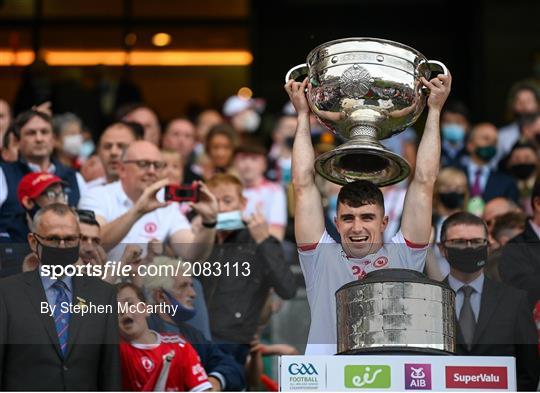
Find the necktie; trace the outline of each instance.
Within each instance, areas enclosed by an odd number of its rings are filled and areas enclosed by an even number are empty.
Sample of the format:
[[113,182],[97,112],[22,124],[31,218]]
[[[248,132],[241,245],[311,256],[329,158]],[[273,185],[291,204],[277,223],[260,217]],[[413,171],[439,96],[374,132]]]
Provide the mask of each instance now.
[[465,285],[460,288],[460,290],[464,295],[464,299],[462,307],[460,313],[459,318],[459,322],[462,334],[466,344],[469,350],[471,349],[472,340],[473,340],[476,323],[474,314],[470,300],[471,295],[475,292],[474,288],[466,285]]
[[65,356],[67,347],[68,337],[68,331],[70,316],[70,312],[62,312],[62,302],[64,305],[69,304],[69,299],[67,295],[67,288],[66,284],[62,281],[58,280],[53,284],[53,288],[56,290],[57,294],[55,304],[56,306],[53,315],[56,330],[58,337],[61,350],[63,355]]
[[474,182],[471,188],[471,197],[480,196],[482,193],[480,182],[482,171],[479,167],[475,173],[475,177]]

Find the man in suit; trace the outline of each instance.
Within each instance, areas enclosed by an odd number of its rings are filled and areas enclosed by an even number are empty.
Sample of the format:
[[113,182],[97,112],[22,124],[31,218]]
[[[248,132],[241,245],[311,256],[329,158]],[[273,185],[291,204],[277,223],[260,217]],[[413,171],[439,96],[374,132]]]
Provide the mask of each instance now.
[[442,225],[441,234],[441,251],[450,264],[450,274],[445,280],[456,293],[457,339],[457,353],[461,355],[482,356],[512,356],[516,358],[517,383],[518,390],[537,390],[539,374],[539,362],[537,345],[538,337],[526,296],[524,292],[491,280],[484,276],[484,267],[488,253],[487,227],[481,219],[470,213],[460,212],[449,216]]
[[517,288],[527,291],[531,308],[531,311],[540,299],[540,178],[535,181],[531,195],[531,202],[533,213],[532,217],[527,220],[524,232],[509,241],[503,249],[503,257],[499,266],[499,272],[503,281],[504,282]]
[[[28,391],[59,390],[75,391],[120,390],[120,367],[118,349],[118,330],[116,293],[115,288],[96,277],[84,276],[63,276],[56,279],[44,273],[53,265],[65,267],[76,263],[79,257],[80,232],[77,214],[66,205],[55,203],[42,208],[34,217],[32,232],[28,236],[30,247],[39,260],[39,269],[6,278],[0,281],[0,391],[24,390]],[[90,306],[103,306],[104,312],[92,311]],[[73,306],[79,306],[78,313]],[[88,311],[83,316],[82,310]]]
[[469,185],[469,194],[471,198],[480,197],[485,202],[499,196],[507,198],[519,203],[519,192],[515,180],[509,176],[493,169],[493,160],[497,151],[497,129],[493,124],[487,123],[479,123],[471,131],[466,147],[469,156],[464,159],[465,164],[462,168],[468,177]]

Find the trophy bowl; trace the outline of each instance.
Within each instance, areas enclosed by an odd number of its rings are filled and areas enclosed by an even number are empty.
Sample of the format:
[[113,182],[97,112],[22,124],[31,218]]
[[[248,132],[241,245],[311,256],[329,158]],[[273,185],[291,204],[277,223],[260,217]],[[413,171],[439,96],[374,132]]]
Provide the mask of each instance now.
[[358,180],[368,180],[379,186],[391,185],[404,179],[410,174],[410,167],[405,159],[385,148],[379,141],[398,133],[415,122],[425,107],[428,90],[419,82],[422,76],[429,80],[433,71],[447,74],[446,66],[438,61],[429,60],[416,50],[400,43],[376,38],[347,38],[324,43],[311,51],[307,57],[307,63],[298,65],[290,69],[286,76],[286,82],[292,79],[301,81],[308,76],[307,97],[311,110],[323,125],[346,141],[337,148],[317,157],[315,167],[319,174],[330,181],[339,184],[344,184]]

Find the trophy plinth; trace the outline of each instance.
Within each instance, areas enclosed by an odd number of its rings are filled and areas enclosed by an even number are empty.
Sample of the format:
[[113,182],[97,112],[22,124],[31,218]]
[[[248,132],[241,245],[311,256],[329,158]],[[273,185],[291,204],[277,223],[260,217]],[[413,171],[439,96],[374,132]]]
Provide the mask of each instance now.
[[398,133],[415,122],[425,108],[427,91],[420,82],[421,77],[430,78],[432,71],[440,71],[447,74],[446,68],[442,63],[428,59],[414,49],[396,42],[372,38],[349,38],[325,43],[312,50],[307,57],[307,63],[293,67],[287,74],[286,79],[302,80],[307,76],[309,80],[307,96],[311,110],[322,124],[349,142],[317,158],[315,168],[322,176],[335,183],[343,184],[362,179],[371,181],[380,186],[394,184],[406,178],[410,172],[409,164],[398,155],[388,150],[378,142]]

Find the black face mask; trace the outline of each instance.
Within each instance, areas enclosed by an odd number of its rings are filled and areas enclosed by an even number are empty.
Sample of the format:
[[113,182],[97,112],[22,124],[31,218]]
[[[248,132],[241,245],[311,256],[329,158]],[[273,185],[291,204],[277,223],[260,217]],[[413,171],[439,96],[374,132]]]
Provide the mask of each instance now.
[[512,175],[518,179],[523,180],[527,179],[532,175],[536,168],[536,164],[517,164],[509,167],[509,170]]
[[488,249],[487,245],[476,248],[469,247],[465,248],[446,247],[447,255],[447,260],[452,268],[465,273],[475,273],[484,267],[488,256]]
[[486,163],[488,162],[496,155],[497,151],[496,146],[484,146],[482,147],[478,147],[475,149],[475,153],[477,157],[481,160]]
[[451,192],[447,193],[439,193],[439,198],[441,202],[446,208],[451,209],[455,209],[463,206],[465,197],[465,194],[461,193],[454,192]]
[[80,246],[78,245],[74,247],[65,248],[55,247],[48,246],[43,244],[36,238],[38,245],[38,252],[40,247],[41,249],[41,253],[37,252],[39,256],[41,264],[46,265],[60,265],[64,266],[71,265],[75,264],[79,258],[79,250]]

